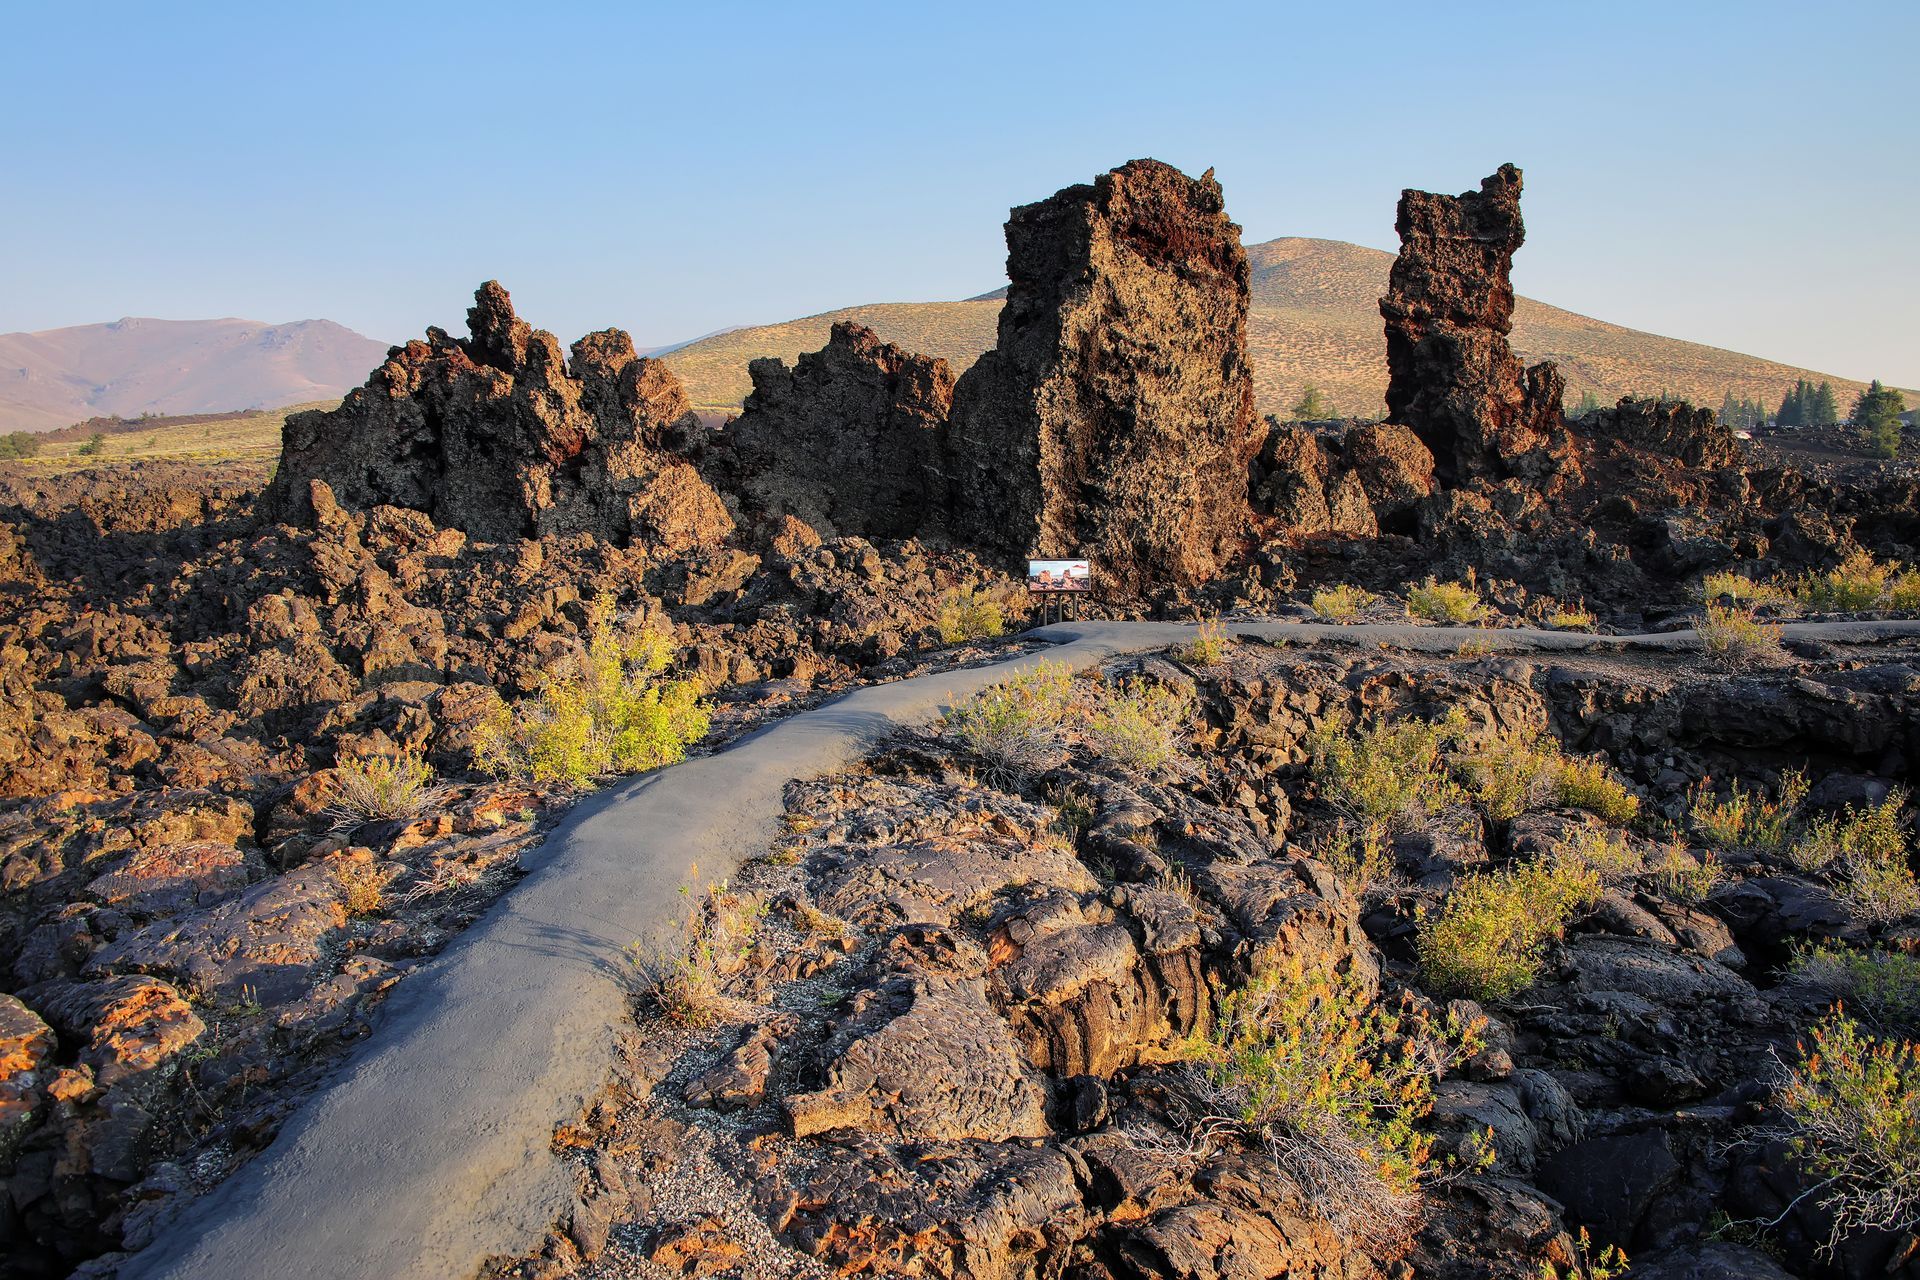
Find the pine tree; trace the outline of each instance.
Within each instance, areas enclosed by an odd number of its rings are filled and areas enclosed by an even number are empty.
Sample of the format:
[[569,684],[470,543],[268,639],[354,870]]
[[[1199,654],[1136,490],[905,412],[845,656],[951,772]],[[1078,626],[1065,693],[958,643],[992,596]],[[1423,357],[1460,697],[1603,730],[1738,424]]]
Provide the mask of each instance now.
[[1902,437],[1900,415],[1904,410],[1904,399],[1899,392],[1885,387],[1877,378],[1857,400],[1851,415],[1852,422],[1864,435],[1867,444],[1879,457],[1890,458],[1896,456]]
[[1802,397],[1802,389],[1805,385],[1803,379],[1785,394],[1776,415],[1776,424],[1781,427],[1796,427],[1804,425],[1804,409]]
[[1326,421],[1339,416],[1336,407],[1314,384],[1305,384],[1302,396],[1290,410],[1293,421]]
[[1836,425],[1839,419],[1839,413],[1836,394],[1830,382],[1823,381],[1814,395],[1809,413],[1810,425],[1817,427],[1827,427]]

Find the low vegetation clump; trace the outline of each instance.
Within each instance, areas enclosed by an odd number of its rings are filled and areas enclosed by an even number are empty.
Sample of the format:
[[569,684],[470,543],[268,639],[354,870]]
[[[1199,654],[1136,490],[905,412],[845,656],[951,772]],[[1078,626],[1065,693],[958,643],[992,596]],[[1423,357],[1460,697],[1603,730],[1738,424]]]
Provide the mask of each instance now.
[[1791,963],[1791,978],[1797,983],[1841,1003],[1879,1033],[1911,1034],[1920,1028],[1920,956],[1878,948],[1858,949],[1831,943],[1822,943],[1797,951]]
[[1606,827],[1586,825],[1574,829],[1557,843],[1556,856],[1590,872],[1605,886],[1617,886],[1632,880],[1646,871],[1646,861],[1624,834]]
[[1508,1000],[1538,980],[1546,944],[1559,937],[1574,915],[1597,902],[1601,893],[1600,877],[1575,859],[1547,859],[1514,865],[1461,879],[1437,909],[1421,922],[1416,943],[1423,977],[1435,992],[1484,1000]]
[[1866,851],[1844,857],[1841,863],[1842,878],[1838,887],[1839,896],[1857,917],[1871,924],[1889,924],[1920,912],[1920,888],[1907,861],[1903,838],[1900,849]]
[[1789,851],[1789,860],[1803,871],[1816,872],[1857,862],[1884,862],[1904,859],[1907,840],[1905,814],[1906,794],[1902,791],[1892,791],[1880,802],[1863,808],[1849,805],[1841,813],[1821,815],[1804,824]]
[[1421,584],[1409,588],[1407,596],[1407,610],[1410,616],[1441,623],[1466,624],[1478,621],[1486,615],[1486,607],[1474,583],[1441,582],[1430,576]]
[[1365,609],[1377,601],[1377,596],[1357,586],[1343,584],[1316,590],[1310,600],[1310,606],[1316,615],[1325,620],[1345,623],[1352,621]]
[[524,778],[543,784],[585,788],[600,778],[676,764],[710,728],[710,715],[700,703],[698,685],[690,680],[660,680],[671,654],[670,640],[650,628],[622,630],[602,611],[592,619],[585,653],[561,672],[551,676],[535,695],[510,707],[502,702],[481,722],[476,735],[476,758],[481,768],[497,776]]
[[37,456],[41,452],[42,440],[34,432],[16,431],[0,435],[0,459],[19,459]]
[[1736,780],[1723,797],[1710,792],[1710,779],[1704,779],[1695,787],[1689,802],[1688,821],[1694,833],[1713,848],[1776,855],[1789,848],[1799,811],[1809,789],[1806,774],[1797,770],[1782,774],[1778,797],[1770,799],[1762,792],[1745,788]]
[[1462,775],[1486,814],[1497,821],[1508,821],[1528,811],[1550,806],[1580,808],[1617,825],[1631,821],[1639,811],[1639,800],[1599,757],[1572,758],[1563,755],[1557,742],[1547,735],[1508,731],[1495,735],[1478,747],[1461,752],[1458,759]]
[[333,876],[341,894],[341,904],[350,915],[374,915],[385,906],[386,874],[370,859],[344,858],[333,865]]
[[1133,770],[1150,771],[1166,766],[1180,755],[1179,730],[1194,708],[1186,695],[1166,685],[1137,678],[1104,688],[1085,725],[1088,744],[1098,755]]
[[945,728],[956,735],[994,781],[1016,784],[1046,769],[1059,760],[1064,747],[1064,726],[1074,704],[1073,675],[1065,663],[1042,661],[986,689],[952,709],[944,719]]
[[336,828],[346,829],[377,821],[410,821],[418,819],[444,802],[446,789],[436,784],[434,771],[417,753],[403,752],[396,755],[343,760],[335,769],[336,797],[326,810]]
[[998,637],[1005,633],[1006,615],[1002,604],[984,588],[950,590],[941,600],[935,621],[935,627],[942,644],[955,644],[978,639]]
[[[735,893],[723,882],[690,906],[676,937],[662,946],[635,945],[628,949],[644,994],[652,998],[662,1016],[688,1027],[707,1027],[721,1021],[735,1006],[726,994],[727,979],[745,965],[768,907],[758,896]],[[691,896],[691,891],[683,886],[682,893]]]
[[1706,900],[1723,880],[1724,871],[1716,856],[1710,850],[1697,857],[1678,845],[1668,847],[1664,859],[1651,869],[1656,886],[1665,897],[1687,905],[1694,905]]
[[1312,757],[1312,775],[1324,798],[1354,819],[1395,831],[1408,830],[1458,797],[1443,756],[1447,726],[1409,719],[1380,723],[1356,732],[1344,716],[1329,716],[1308,736]]
[[1791,1151],[1816,1184],[1813,1195],[1833,1220],[1829,1251],[1843,1238],[1865,1231],[1905,1232],[1920,1225],[1920,1045],[1897,1038],[1879,1038],[1866,1033],[1839,1008],[1813,1029],[1777,1095],[1791,1126]]
[[1378,823],[1356,823],[1341,821],[1314,849],[1315,855],[1335,872],[1356,896],[1364,898],[1373,890],[1392,885],[1397,872],[1386,829]]
[[1225,659],[1228,645],[1227,632],[1223,623],[1217,618],[1204,621],[1198,629],[1193,640],[1179,650],[1177,656],[1183,661],[1193,666],[1210,667],[1217,665]]
[[1847,555],[1840,564],[1826,571],[1809,573],[1796,580],[1791,589],[1794,598],[1804,609],[1820,612],[1854,612],[1878,609],[1887,595],[1895,574],[1895,568],[1878,561],[1866,550],[1855,550]]
[[1709,659],[1716,665],[1729,670],[1743,670],[1776,664],[1785,658],[1779,628],[1758,620],[1752,607],[1728,606],[1709,604],[1696,628]]
[[1191,1125],[1210,1138],[1225,1126],[1257,1141],[1338,1231],[1383,1247],[1404,1237],[1415,1219],[1420,1184],[1433,1167],[1432,1142],[1420,1125],[1433,1110],[1435,1081],[1481,1047],[1483,1023],[1450,1016],[1442,1022],[1409,1006],[1396,1010],[1378,999],[1361,978],[1292,956],[1259,968],[1246,986],[1224,998],[1216,1025],[1183,1045],[1183,1055],[1194,1067],[1183,1091]]
[[1581,602],[1570,604],[1554,602],[1544,615],[1545,620],[1549,626],[1557,630],[1590,630],[1595,626],[1596,616]]
[[1702,595],[1704,602],[1710,605],[1728,605],[1742,609],[1773,608],[1777,609],[1791,607],[1794,602],[1790,592],[1774,584],[1753,579],[1732,571],[1722,571],[1705,575],[1702,582]]

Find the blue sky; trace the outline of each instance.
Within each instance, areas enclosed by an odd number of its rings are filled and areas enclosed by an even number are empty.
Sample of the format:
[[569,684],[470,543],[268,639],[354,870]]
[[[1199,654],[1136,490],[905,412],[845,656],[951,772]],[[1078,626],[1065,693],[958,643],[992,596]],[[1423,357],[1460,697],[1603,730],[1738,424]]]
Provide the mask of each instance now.
[[391,342],[434,322],[458,330],[473,285],[497,276],[526,317],[566,338],[618,324],[645,346],[860,302],[960,298],[1001,282],[1005,209],[1146,154],[1196,172],[1214,166],[1248,241],[1307,234],[1391,249],[1393,206],[1401,186],[1462,191],[1507,159],[1526,170],[1529,237],[1515,271],[1522,292],[1604,319],[1854,376],[1920,386],[1920,75],[1920,3],[1292,4],[746,4],[119,4],[0,1],[0,332],[151,316],[329,317]]

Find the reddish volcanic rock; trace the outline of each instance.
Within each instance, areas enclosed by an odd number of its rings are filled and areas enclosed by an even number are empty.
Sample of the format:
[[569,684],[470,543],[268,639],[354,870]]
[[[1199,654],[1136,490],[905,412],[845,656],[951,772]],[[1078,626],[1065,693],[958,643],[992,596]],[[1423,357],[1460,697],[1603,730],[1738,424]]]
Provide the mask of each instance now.
[[743,489],[755,506],[769,514],[797,516],[825,536],[854,535],[870,538],[910,538],[940,523],[947,501],[945,453],[954,379],[945,360],[909,353],[854,322],[836,322],[826,348],[800,356],[792,370],[777,358],[754,360],[749,369],[755,387],[728,433],[740,462]]
[[1552,454],[1559,431],[1562,381],[1550,362],[1523,369],[1508,343],[1515,297],[1509,277],[1513,255],[1525,238],[1519,203],[1523,177],[1516,167],[1505,164],[1474,193],[1451,196],[1404,190],[1395,222],[1402,244],[1380,307],[1386,326],[1389,385],[1386,395],[1389,421],[1411,427],[1432,450],[1441,478],[1454,483],[1517,476],[1536,481],[1556,469]]
[[336,410],[292,415],[284,427],[281,465],[262,502],[267,514],[289,520],[314,518],[310,482],[322,480],[341,504],[356,511],[384,504],[428,512],[437,523],[491,542],[580,532],[678,550],[721,540],[732,528],[721,499],[666,446],[698,427],[683,390],[665,366],[635,355],[630,338],[618,329],[592,334],[573,345],[570,368],[556,337],[517,318],[505,289],[490,281],[478,289],[465,342],[429,328],[427,339],[390,350],[387,361]]
[[1038,203],[1015,209],[1007,225],[1009,288],[995,347],[957,383],[951,435],[953,532],[959,539],[1008,554],[1091,555],[1109,586],[1130,594],[1198,584],[1215,576],[1248,527],[1247,466],[1259,446],[1246,344],[1249,274],[1237,227],[1224,213],[1221,189],[1210,173],[1196,180],[1159,161],[1139,160]]

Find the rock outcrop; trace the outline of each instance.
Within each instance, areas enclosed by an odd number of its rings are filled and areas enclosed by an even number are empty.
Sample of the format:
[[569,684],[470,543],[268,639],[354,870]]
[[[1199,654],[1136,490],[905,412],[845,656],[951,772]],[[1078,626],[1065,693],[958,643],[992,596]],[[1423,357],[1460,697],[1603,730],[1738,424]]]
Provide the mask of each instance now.
[[827,537],[905,538],[918,535],[941,522],[947,502],[944,454],[955,379],[945,360],[917,355],[882,340],[863,326],[845,321],[834,324],[827,347],[801,356],[791,370],[778,358],[755,359],[749,367],[754,389],[728,433],[741,468],[741,486],[753,507],[769,515],[793,514]]
[[267,515],[288,520],[311,518],[310,483],[319,479],[350,510],[389,505],[427,511],[438,524],[493,542],[581,532],[679,550],[717,543],[731,533],[731,520],[718,495],[669,447],[699,425],[677,380],[662,364],[636,356],[629,335],[615,329],[591,334],[572,345],[570,365],[556,337],[517,318],[506,290],[491,280],[480,287],[468,315],[470,338],[456,341],[439,328],[397,349],[336,410],[292,415],[285,424],[280,469],[262,501]]
[[1386,325],[1389,386],[1386,394],[1389,421],[1411,427],[1432,450],[1442,480],[1453,483],[1518,477],[1536,482],[1554,470],[1554,440],[1560,429],[1562,380],[1550,362],[1523,369],[1508,343],[1514,303],[1510,272],[1513,255],[1525,239],[1520,209],[1522,173],[1509,163],[1484,181],[1478,193],[1448,196],[1407,189],[1399,202],[1396,226],[1402,245],[1380,306]]
[[1107,587],[1130,595],[1197,584],[1215,576],[1247,528],[1247,466],[1259,444],[1245,344],[1249,275],[1238,227],[1225,216],[1220,185],[1208,174],[1195,180],[1156,160],[1138,160],[1041,202],[1015,209],[1007,225],[1009,288],[995,346],[958,381],[951,434],[953,533],[962,540],[1010,554],[1090,555]]
[[1737,464],[1741,451],[1730,427],[1718,421],[1714,412],[1681,401],[1622,398],[1614,408],[1599,410],[1581,421],[1580,430],[1595,440],[1610,440],[1672,458],[1692,467],[1721,468]]

